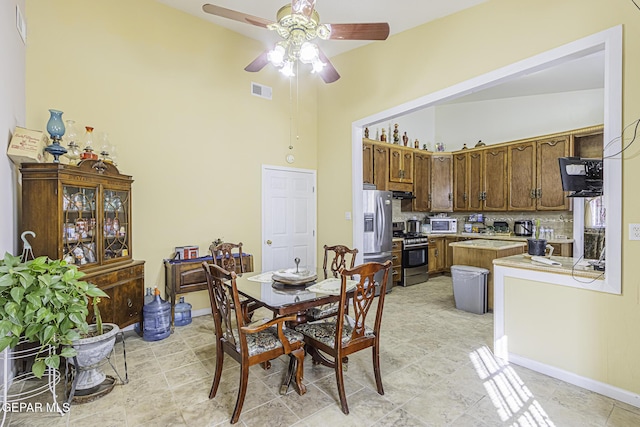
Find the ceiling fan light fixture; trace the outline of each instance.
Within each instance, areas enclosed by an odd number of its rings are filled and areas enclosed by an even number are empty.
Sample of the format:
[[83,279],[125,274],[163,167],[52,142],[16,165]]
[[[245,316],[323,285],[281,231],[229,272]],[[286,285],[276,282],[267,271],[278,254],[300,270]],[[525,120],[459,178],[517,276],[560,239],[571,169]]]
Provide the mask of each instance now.
[[319,60],[319,55],[317,46],[314,43],[306,42],[302,44],[299,53],[299,57],[300,61],[307,64],[311,64]]
[[283,65],[279,71],[285,76],[287,77],[291,77],[295,76],[295,74],[293,70],[293,62],[289,60],[286,60]]
[[274,49],[268,52],[267,57],[268,59],[274,66],[279,67],[283,65],[286,52],[286,49],[279,42],[274,48]]
[[326,63],[322,62],[319,58],[315,58],[317,59],[313,61],[312,66],[312,73],[320,73],[326,65]]

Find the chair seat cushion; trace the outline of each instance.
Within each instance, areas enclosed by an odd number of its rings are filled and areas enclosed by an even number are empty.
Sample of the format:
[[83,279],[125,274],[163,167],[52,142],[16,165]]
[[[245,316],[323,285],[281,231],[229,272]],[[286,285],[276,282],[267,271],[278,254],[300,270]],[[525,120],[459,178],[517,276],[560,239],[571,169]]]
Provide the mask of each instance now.
[[332,303],[326,305],[309,309],[307,316],[310,316],[311,318],[318,319],[337,314],[338,310],[338,304]]
[[[246,334],[249,357],[272,350],[279,347],[283,347],[282,343],[278,337],[276,325],[256,333],[250,334]],[[299,342],[303,341],[304,337],[299,333],[291,329],[284,328],[283,331],[286,337],[290,343]],[[238,332],[234,328],[233,333],[236,344],[237,351],[240,352]]]
[[[335,344],[336,326],[336,320],[324,321],[326,322],[308,323],[302,324],[295,327],[296,331],[301,333],[325,344],[333,348]],[[349,342],[353,330],[354,320],[349,316],[345,316],[345,320],[343,328],[342,339],[343,346]],[[374,331],[372,329],[365,325],[365,337],[374,337]]]

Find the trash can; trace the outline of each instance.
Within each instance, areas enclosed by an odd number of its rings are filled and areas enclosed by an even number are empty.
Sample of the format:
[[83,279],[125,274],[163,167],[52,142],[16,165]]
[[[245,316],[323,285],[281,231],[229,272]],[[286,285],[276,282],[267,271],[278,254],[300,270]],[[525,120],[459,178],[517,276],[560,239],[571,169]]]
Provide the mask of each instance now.
[[457,309],[477,314],[483,314],[487,312],[487,278],[489,270],[477,267],[460,265],[453,265],[451,268],[454,298]]

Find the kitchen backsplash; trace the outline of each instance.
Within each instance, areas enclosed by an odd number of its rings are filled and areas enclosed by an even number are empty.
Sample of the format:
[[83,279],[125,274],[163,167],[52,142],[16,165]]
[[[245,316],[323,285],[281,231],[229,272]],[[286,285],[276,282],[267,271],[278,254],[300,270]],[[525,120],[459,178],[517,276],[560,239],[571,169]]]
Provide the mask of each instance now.
[[[493,225],[493,221],[506,221],[509,225],[511,231],[513,232],[514,221],[526,219],[540,219],[540,226],[546,228],[552,228],[556,236],[564,235],[568,238],[573,238],[573,212],[569,211],[564,211],[560,212],[484,212],[484,222],[486,226]],[[406,212],[401,211],[400,200],[393,200],[393,221],[406,221],[415,218],[425,223],[425,218],[434,214],[421,212]],[[470,214],[475,212],[454,212],[446,214],[450,217],[458,219],[458,232],[463,232],[464,224]]]

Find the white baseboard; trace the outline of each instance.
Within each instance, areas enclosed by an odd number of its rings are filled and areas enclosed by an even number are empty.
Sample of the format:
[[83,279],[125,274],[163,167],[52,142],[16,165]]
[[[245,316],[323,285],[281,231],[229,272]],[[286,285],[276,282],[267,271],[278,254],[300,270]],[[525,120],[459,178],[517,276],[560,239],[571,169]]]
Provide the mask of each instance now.
[[509,353],[508,358],[509,362],[535,371],[566,382],[620,401],[636,407],[640,408],[640,395],[590,378],[584,377],[568,371],[529,359],[528,358]]
[[206,308],[195,310],[192,311],[192,317],[197,317],[201,316],[210,315],[212,314],[212,310],[209,306],[209,308]]

